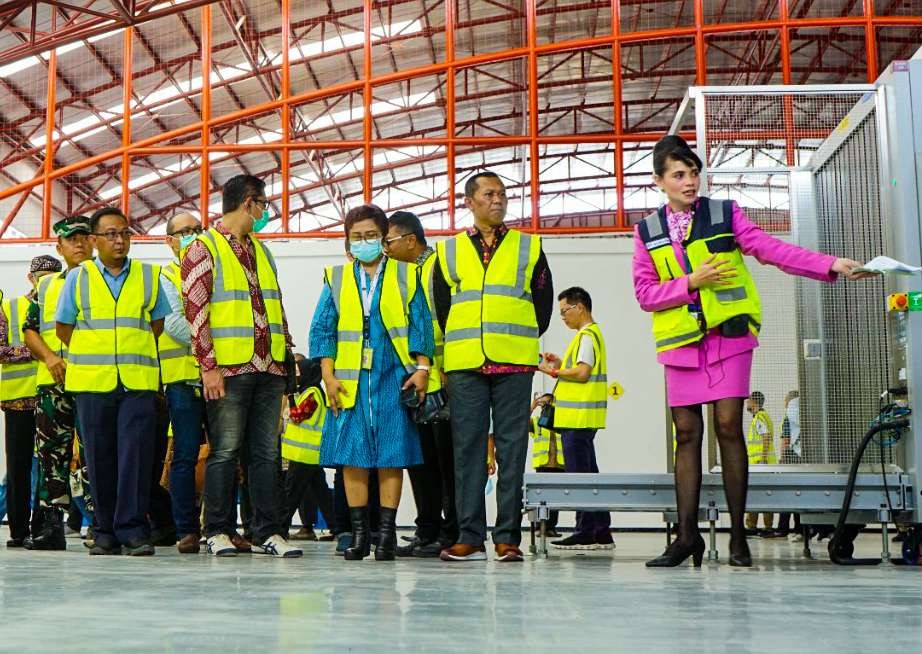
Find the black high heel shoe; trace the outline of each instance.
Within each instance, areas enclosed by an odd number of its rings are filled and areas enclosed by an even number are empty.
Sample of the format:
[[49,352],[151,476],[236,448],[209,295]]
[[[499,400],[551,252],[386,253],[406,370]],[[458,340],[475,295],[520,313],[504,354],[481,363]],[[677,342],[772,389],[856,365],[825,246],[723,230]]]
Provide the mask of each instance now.
[[694,567],[701,567],[705,548],[705,543],[700,533],[690,545],[682,545],[678,539],[668,546],[662,555],[654,559],[647,561],[645,565],[650,568],[657,567],[675,567],[683,563],[690,557],[692,557]]
[[747,541],[744,539],[741,543],[741,546],[738,542],[735,546],[731,540],[730,547],[729,565],[735,567],[752,567],[752,556]]

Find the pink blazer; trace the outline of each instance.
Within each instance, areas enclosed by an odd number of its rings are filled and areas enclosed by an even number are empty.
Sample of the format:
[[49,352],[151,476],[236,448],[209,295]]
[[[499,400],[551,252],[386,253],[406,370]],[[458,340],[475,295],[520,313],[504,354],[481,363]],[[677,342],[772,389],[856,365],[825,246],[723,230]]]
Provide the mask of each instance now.
[[[732,230],[742,252],[755,258],[761,263],[773,265],[786,273],[827,282],[835,281],[838,275],[831,270],[835,257],[790,244],[767,234],[749,220],[742,209],[733,201]],[[649,312],[690,304],[698,301],[698,292],[689,292],[687,277],[661,282],[651,257],[635,228],[634,235],[633,275],[635,295],[641,308]],[[757,348],[759,342],[754,335],[738,338],[725,338],[713,329],[706,335],[708,364]],[[698,367],[700,342],[659,353],[657,359],[661,364],[682,367]],[[685,265],[680,244],[673,243],[677,258],[684,269]]]

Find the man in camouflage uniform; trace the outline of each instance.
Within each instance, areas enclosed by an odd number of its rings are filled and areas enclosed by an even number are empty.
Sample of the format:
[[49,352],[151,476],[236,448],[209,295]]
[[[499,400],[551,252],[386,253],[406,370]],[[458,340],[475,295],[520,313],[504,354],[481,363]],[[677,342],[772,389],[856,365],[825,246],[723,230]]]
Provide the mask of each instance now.
[[[90,232],[88,219],[79,215],[59,220],[53,227],[58,239],[57,251],[65,260],[67,270],[59,274],[48,275],[39,282],[36,301],[32,303],[23,325],[23,338],[36,360],[40,361],[38,383],[38,404],[36,410],[36,450],[39,463],[38,492],[39,506],[42,512],[42,528],[38,534],[26,539],[24,547],[34,550],[66,550],[63,520],[63,512],[71,503],[69,472],[76,425],[74,397],[63,390],[66,367],[66,349],[55,335],[54,311],[67,272],[92,257],[92,247],[87,238]],[[82,481],[82,490],[87,511],[92,513],[92,504],[84,464],[84,473],[76,475],[75,481]]]

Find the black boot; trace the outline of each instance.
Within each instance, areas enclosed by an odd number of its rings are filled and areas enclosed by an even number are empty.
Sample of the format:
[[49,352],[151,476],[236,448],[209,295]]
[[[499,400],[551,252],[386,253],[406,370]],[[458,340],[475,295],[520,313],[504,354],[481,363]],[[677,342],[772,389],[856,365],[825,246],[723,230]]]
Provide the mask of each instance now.
[[380,511],[379,528],[379,537],[375,552],[375,559],[379,561],[391,561],[395,559],[395,554],[397,546],[396,527],[396,519],[397,509],[393,508],[381,507]]
[[65,537],[62,511],[55,509],[45,510],[42,522],[42,528],[38,534],[24,540],[23,546],[27,549],[32,550],[66,550],[66,541]]
[[370,555],[371,544],[368,505],[360,507],[350,507],[350,517],[352,528],[352,545],[344,551],[344,558],[347,560],[361,560]]

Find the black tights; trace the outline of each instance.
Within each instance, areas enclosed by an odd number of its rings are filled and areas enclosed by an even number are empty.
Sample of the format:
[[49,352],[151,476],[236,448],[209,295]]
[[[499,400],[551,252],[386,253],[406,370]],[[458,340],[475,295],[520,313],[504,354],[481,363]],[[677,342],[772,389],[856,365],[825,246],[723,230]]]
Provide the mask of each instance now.
[[[702,474],[701,454],[703,435],[702,405],[671,408],[676,433],[675,478],[679,527],[678,540],[683,543],[689,543],[698,537],[698,512]],[[746,498],[748,486],[748,456],[743,434],[742,422],[743,398],[728,398],[715,402],[715,425],[721,456],[723,482],[731,520],[731,541],[745,540],[744,520]]]

